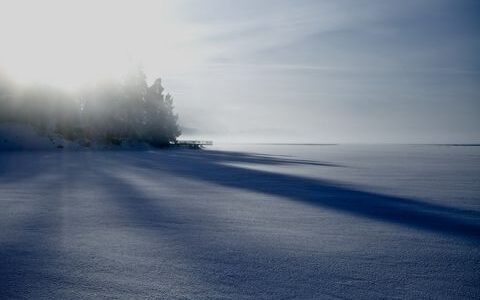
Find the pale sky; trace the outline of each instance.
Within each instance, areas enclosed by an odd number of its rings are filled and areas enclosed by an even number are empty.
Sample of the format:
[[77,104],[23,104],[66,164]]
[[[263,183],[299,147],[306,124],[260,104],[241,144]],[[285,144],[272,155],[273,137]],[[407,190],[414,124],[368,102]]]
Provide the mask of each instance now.
[[216,141],[289,142],[362,142],[465,143],[480,143],[480,1],[444,0],[405,1],[383,0],[319,1],[229,1],[225,0],[179,1],[0,1],[0,69],[22,82],[45,82],[70,89],[99,78],[120,75],[131,61],[141,62],[150,80],[162,76],[166,88],[173,96],[186,137],[209,138]]

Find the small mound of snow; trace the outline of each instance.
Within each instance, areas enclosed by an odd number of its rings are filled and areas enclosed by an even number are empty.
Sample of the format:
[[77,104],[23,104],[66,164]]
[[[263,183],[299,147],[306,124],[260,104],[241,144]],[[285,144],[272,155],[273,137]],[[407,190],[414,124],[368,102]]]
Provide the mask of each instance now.
[[60,134],[49,133],[43,134],[30,125],[13,123],[0,123],[0,151],[33,151],[56,150],[149,150],[153,148],[148,143],[137,141],[124,141],[119,145],[108,144],[97,141],[71,141],[65,140]]
[[0,124],[0,151],[34,150],[49,150],[60,149],[66,146],[64,141],[60,137],[51,135],[43,135],[39,133],[32,126],[24,124],[2,123],[4,124]]

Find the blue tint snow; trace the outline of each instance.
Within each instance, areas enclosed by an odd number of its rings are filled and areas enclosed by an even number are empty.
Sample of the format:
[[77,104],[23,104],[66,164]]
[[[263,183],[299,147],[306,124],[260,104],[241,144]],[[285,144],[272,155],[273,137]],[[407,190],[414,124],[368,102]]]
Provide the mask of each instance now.
[[480,147],[367,145],[311,146],[249,145],[222,145],[204,151],[184,150],[146,151],[86,151],[0,152],[0,298],[66,299],[87,298],[244,299],[319,299],[428,298],[433,299],[480,298]]

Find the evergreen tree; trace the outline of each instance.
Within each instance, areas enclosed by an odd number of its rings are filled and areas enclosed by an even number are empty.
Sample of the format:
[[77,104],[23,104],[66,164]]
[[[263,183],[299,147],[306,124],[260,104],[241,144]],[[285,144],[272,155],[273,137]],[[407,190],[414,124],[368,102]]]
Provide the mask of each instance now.
[[15,91],[7,82],[0,79],[0,121],[18,122],[30,125],[39,131],[46,134],[59,134],[66,139],[73,140],[94,141],[102,143],[119,144],[123,142],[146,142],[152,145],[161,147],[166,146],[175,141],[180,134],[178,123],[178,117],[174,112],[173,99],[170,94],[164,95],[164,89],[159,78],[148,88],[145,74],[140,68],[136,68],[129,72],[123,81],[105,81],[83,91],[77,97],[46,86],[33,86]]
[[124,114],[126,117],[125,124],[128,137],[133,140],[142,140],[144,137],[145,115],[145,98],[148,87],[146,80],[146,76],[141,68],[137,67],[129,72],[124,80],[123,87],[124,96],[122,108],[124,109]]
[[163,93],[164,89],[161,83],[161,79],[157,79],[154,83],[148,90],[146,98],[146,134],[148,138],[148,142],[155,146],[164,146],[176,141],[176,138],[181,134],[177,122],[178,117],[173,112],[173,99],[168,93],[165,97]]

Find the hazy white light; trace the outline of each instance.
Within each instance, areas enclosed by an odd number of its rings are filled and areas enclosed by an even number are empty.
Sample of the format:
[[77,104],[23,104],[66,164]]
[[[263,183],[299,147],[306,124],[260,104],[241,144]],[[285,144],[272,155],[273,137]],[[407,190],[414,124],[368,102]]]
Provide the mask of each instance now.
[[131,62],[140,62],[151,72],[167,72],[173,69],[179,69],[196,61],[195,50],[189,43],[196,35],[191,29],[179,23],[174,7],[169,2],[155,1],[6,1],[0,2],[0,36],[1,40],[0,59],[0,67],[17,79],[24,82],[36,81],[65,86],[74,86],[103,77],[120,76]]

